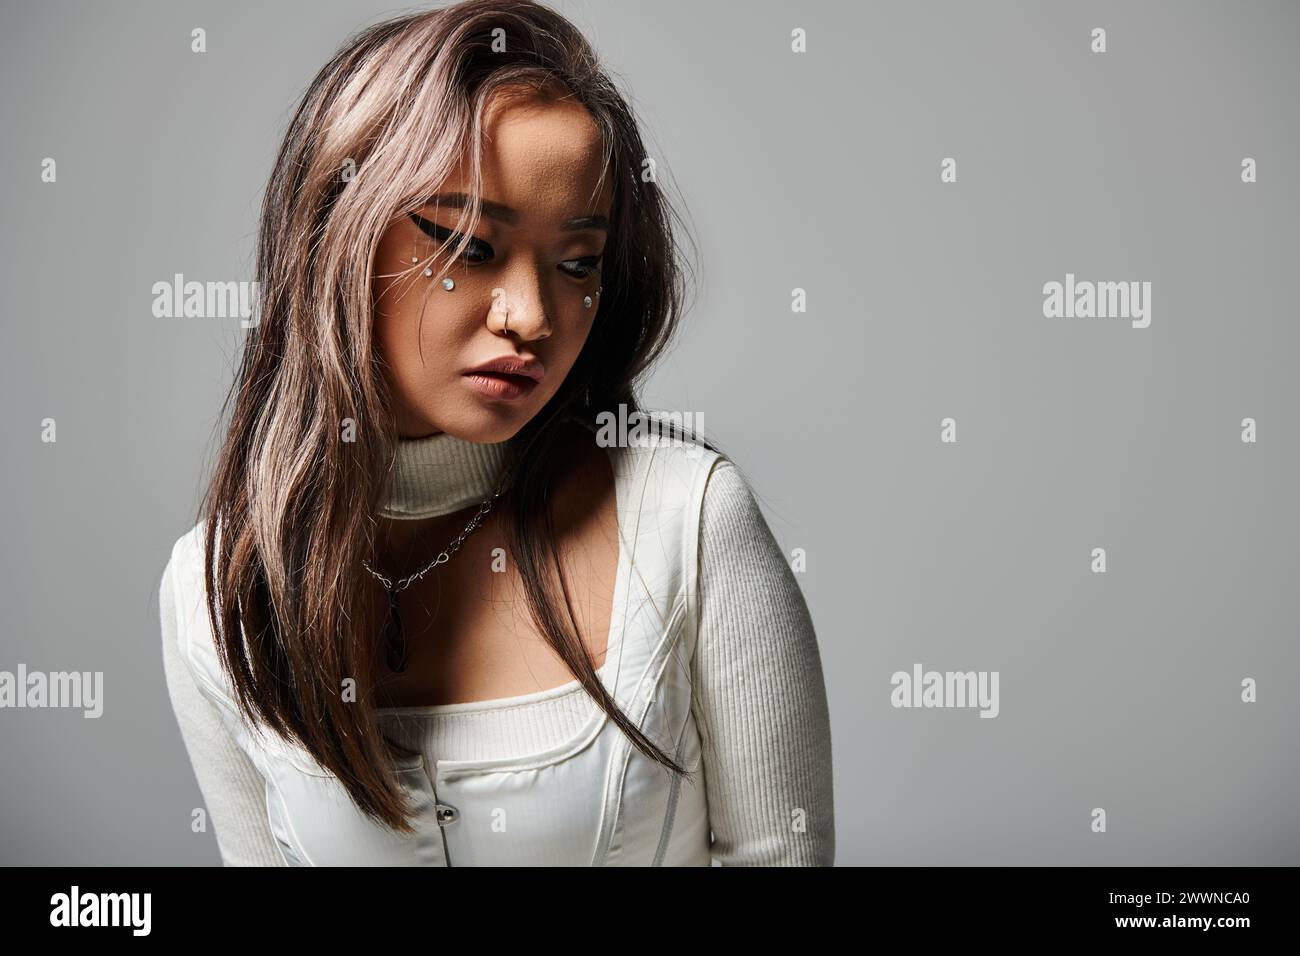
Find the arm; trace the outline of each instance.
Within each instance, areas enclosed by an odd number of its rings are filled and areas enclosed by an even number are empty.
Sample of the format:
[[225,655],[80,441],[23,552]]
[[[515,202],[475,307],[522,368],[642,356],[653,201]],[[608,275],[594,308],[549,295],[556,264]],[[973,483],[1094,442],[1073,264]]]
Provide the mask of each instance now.
[[169,562],[160,586],[160,611],[164,672],[170,698],[215,834],[224,866],[286,866],[266,820],[264,781],[256,768],[231,737],[215,704],[200,691],[179,647],[171,563]]
[[705,784],[715,859],[725,866],[831,866],[834,860],[834,819],[829,714],[818,646],[809,612],[795,577],[739,470],[727,459],[718,459],[707,482],[700,528],[700,628],[695,654],[693,711],[701,734]]

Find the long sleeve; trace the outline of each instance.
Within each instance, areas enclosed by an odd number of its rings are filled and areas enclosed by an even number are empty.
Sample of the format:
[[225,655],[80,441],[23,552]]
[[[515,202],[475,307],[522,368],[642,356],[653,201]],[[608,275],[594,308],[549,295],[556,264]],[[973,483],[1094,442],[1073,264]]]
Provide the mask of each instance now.
[[700,529],[700,630],[695,653],[693,709],[702,738],[704,778],[715,859],[723,866],[831,866],[834,861],[832,758],[828,705],[818,646],[809,611],[793,573],[739,470],[725,458],[718,460],[707,482]]
[[264,782],[256,768],[231,737],[215,704],[201,692],[179,648],[171,562],[161,580],[159,597],[164,671],[170,700],[214,830],[223,864],[227,866],[286,866],[266,819]]

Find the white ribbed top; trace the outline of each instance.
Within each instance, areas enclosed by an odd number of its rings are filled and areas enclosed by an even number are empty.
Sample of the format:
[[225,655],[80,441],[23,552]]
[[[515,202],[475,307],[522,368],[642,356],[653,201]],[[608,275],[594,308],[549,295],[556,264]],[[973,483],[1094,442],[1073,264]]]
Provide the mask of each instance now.
[[[725,866],[782,865],[832,865],[835,847],[830,726],[820,655],[812,621],[795,576],[739,469],[721,457],[708,478],[700,520],[700,630],[693,666],[693,711],[700,734],[714,859]],[[215,705],[204,696],[179,648],[171,563],[162,573],[160,600],[164,669],[171,702],[213,824],[222,860],[229,865],[285,865],[267,821],[265,781],[228,732]],[[544,751],[576,737],[596,706],[577,681],[497,700],[380,710],[389,737],[436,759],[478,759],[519,756]],[[395,517],[429,517],[462,509],[492,492],[504,446],[480,445],[440,434],[400,442],[390,498],[382,513]],[[804,810],[807,832],[790,839],[792,808]]]
[[[590,721],[597,706],[576,679],[559,686],[523,695],[483,701],[423,706],[380,708],[377,713],[387,735],[397,743],[435,759],[458,760],[518,757],[544,752],[574,739]],[[604,664],[596,671],[603,676]]]

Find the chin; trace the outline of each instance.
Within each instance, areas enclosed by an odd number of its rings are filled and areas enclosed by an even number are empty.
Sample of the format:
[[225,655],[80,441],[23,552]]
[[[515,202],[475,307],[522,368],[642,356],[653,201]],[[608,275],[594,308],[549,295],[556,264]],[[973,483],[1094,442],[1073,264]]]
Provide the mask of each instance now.
[[484,404],[452,419],[442,416],[441,423],[432,416],[425,416],[426,420],[435,423],[431,427],[466,441],[484,444],[493,444],[506,441],[515,436],[536,414],[537,409],[530,407]]

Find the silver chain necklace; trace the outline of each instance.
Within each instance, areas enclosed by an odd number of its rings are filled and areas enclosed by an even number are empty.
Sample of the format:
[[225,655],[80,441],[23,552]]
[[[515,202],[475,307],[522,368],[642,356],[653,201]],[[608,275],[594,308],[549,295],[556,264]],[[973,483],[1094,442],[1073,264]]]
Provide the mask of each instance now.
[[503,492],[499,490],[482,502],[477,512],[464,529],[437,557],[422,569],[394,583],[391,579],[373,568],[368,560],[363,559],[362,566],[385,587],[389,597],[389,612],[383,635],[388,665],[391,671],[398,673],[404,672],[408,663],[408,648],[402,625],[398,601],[399,594],[436,567],[447,562],[460,548],[466,538],[479,527],[484,517]]

